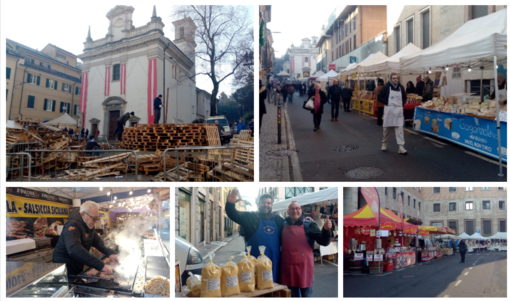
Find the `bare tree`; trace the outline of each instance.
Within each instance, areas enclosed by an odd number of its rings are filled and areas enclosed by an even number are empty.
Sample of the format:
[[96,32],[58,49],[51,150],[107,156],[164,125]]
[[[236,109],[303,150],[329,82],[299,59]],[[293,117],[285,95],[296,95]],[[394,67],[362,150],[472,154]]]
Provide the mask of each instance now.
[[192,19],[197,27],[195,34],[196,45],[197,43],[195,64],[196,70],[196,75],[207,75],[211,80],[213,85],[213,89],[211,93],[211,116],[217,115],[217,97],[221,83],[235,73],[237,69],[242,67],[245,62],[245,53],[253,51],[253,23],[252,18],[249,14],[248,6],[229,6],[192,5],[188,6],[176,6],[173,11],[173,18],[181,18],[188,17]]

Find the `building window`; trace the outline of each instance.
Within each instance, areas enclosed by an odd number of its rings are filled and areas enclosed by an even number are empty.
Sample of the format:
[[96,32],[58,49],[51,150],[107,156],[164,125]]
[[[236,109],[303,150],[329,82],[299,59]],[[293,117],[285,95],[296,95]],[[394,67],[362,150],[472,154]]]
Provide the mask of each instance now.
[[416,199],[413,199],[413,208],[416,208]]
[[120,64],[117,64],[113,65],[113,75],[112,79],[113,81],[118,80],[120,80]]
[[503,187],[498,187],[498,189],[497,187],[498,191],[503,191],[506,189]]
[[499,223],[500,229],[499,227],[499,232],[506,232],[506,221],[504,220],[500,220]]
[[75,95],[80,95],[80,87],[75,87]]
[[184,27],[180,27],[180,39],[184,39]]
[[475,189],[472,187],[467,187],[466,186],[465,191],[472,191]]
[[308,63],[308,57],[305,57],[305,63]]
[[355,34],[353,37],[353,49],[356,49],[357,47],[357,39]]
[[419,205],[418,209],[420,209],[417,211],[421,211],[421,202],[419,202],[418,205]]
[[486,5],[472,5],[471,8],[472,19],[474,19],[482,17],[488,15],[488,6]]
[[47,63],[40,62],[40,66],[48,69],[51,69],[51,65],[49,64],[45,64]]
[[412,43],[414,43],[414,18],[410,18],[406,23],[407,23],[407,44]]
[[8,89],[6,89],[6,100],[7,102],[8,94]]
[[31,84],[38,85],[40,85],[40,76],[30,74],[29,72],[27,75],[27,82]]
[[433,212],[440,212],[440,204],[438,203],[434,204],[433,205]]
[[10,79],[11,68],[7,67],[6,68],[6,79]]
[[74,115],[76,116],[78,114],[79,110],[79,105],[74,105]]
[[408,206],[410,206],[410,196],[408,196]]
[[385,191],[385,195],[388,195],[388,188],[386,186]]
[[433,194],[439,194],[441,189],[440,187],[433,187]]
[[456,203],[449,203],[449,211],[456,211]]
[[66,56],[63,55],[59,53],[57,53],[56,56],[57,57],[61,58],[65,60],[66,60]]
[[396,193],[397,189],[395,188],[393,188],[393,199],[396,199]]
[[395,36],[394,34],[395,40],[395,53],[400,51],[401,33],[401,29],[400,25],[395,27],[394,26],[394,30]]
[[448,221],[448,226],[450,229],[454,229],[457,233],[456,229],[457,231],[457,221]]
[[481,190],[484,191],[490,191],[490,187],[481,187]]
[[61,102],[60,109],[60,113],[70,113],[70,103]]
[[457,192],[457,188],[455,187],[449,187],[449,191],[450,193]]
[[32,108],[32,110],[35,106],[35,96],[33,96],[29,95],[28,97],[27,108]]
[[46,87],[48,88],[57,90],[58,85],[58,81],[47,79],[46,82]]
[[47,99],[45,98],[44,106],[44,110],[49,112],[53,112],[55,111],[55,107],[56,101],[54,100]]
[[473,202],[471,201],[469,201],[465,203],[465,210],[468,211],[473,210]]
[[427,9],[427,10],[421,13],[422,23],[422,49],[427,49],[430,45],[430,9]]
[[466,221],[465,223],[466,227],[465,228],[465,232],[469,235],[475,234],[474,233],[474,221]]
[[483,209],[486,210],[490,210],[490,201],[482,201]]
[[491,220],[483,220],[483,234],[486,235],[491,235],[492,233],[491,224]]
[[501,201],[500,199],[499,204],[499,210],[505,210],[505,201]]
[[71,93],[71,87],[72,89],[71,85],[64,83],[62,85],[62,91],[69,93]]

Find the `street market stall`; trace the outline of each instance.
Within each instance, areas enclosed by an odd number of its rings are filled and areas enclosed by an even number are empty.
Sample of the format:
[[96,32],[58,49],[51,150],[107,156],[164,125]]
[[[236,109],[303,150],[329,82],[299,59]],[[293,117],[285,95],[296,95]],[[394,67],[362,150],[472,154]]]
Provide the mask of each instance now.
[[[502,168],[502,163],[507,161],[506,149],[507,145],[506,103],[507,95],[506,89],[500,90],[495,79],[494,81],[495,99],[490,101],[484,98],[483,92],[477,97],[449,94],[449,89],[444,89],[445,94],[424,103],[415,111],[414,122],[414,129],[447,140],[488,156],[499,159],[500,163],[499,175],[503,177]],[[498,73],[506,75],[503,67],[506,63],[507,57],[507,8],[494,13],[468,21],[452,34],[439,42],[417,53],[400,58],[402,70],[421,70],[426,71],[432,68],[444,68],[444,73],[449,74],[455,72],[455,81],[461,80],[464,87],[464,81],[473,69],[481,71],[480,82],[483,78],[483,72],[492,72],[496,80]]]
[[505,232],[497,232],[497,233],[489,237],[490,241],[490,245],[488,249],[488,250],[493,251],[507,251],[507,233]]
[[444,255],[453,255],[453,249],[447,245],[442,245],[435,240],[443,235],[451,235],[455,234],[455,230],[451,229],[447,227],[427,226],[419,226],[419,234],[422,236],[426,236],[430,235],[435,237],[434,241],[431,240],[430,242],[419,248],[418,252],[420,261],[429,261],[433,259],[440,258]]
[[481,235],[477,232],[475,232],[469,237],[467,242],[466,243],[468,246],[468,251],[469,253],[476,252],[486,252],[488,249],[487,240],[489,240],[489,238]]
[[[117,297],[170,296],[169,240],[169,189],[151,188],[119,188],[111,189],[78,187],[76,188],[41,188],[35,189],[9,188],[6,197],[8,205],[7,216],[6,250],[7,260],[8,297]],[[90,217],[95,224],[91,233],[100,239],[105,249],[98,248],[103,251],[107,249],[118,257],[118,263],[91,245],[88,254],[92,257],[72,260],[82,264],[94,257],[115,270],[112,275],[85,265],[83,271],[71,272],[64,263],[47,264],[56,258],[53,254],[56,247],[66,236],[65,232],[74,230],[79,227],[70,226],[66,227],[68,220],[72,221],[84,213],[79,212],[81,204],[90,200],[99,206],[97,219]],[[17,208],[25,208],[22,212]]]

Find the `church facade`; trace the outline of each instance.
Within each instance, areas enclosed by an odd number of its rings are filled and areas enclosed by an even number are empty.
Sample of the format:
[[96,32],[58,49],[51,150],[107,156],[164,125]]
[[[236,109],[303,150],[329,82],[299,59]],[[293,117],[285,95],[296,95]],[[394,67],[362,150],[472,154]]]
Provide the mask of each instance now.
[[301,44],[298,48],[292,45],[289,51],[290,59],[290,74],[292,78],[305,78],[310,76],[315,73],[316,67],[316,61],[315,57],[319,50],[315,46],[317,37],[312,37],[312,40],[305,38],[301,40]]
[[137,124],[153,124],[155,114],[152,101],[159,95],[163,95],[160,123],[191,123],[196,117],[196,113],[195,52],[195,25],[191,19],[187,18],[173,22],[175,29],[175,39],[172,41],[165,37],[163,30],[164,24],[156,14],[156,8],[154,7],[152,16],[147,24],[139,27],[134,27],[132,18],[134,7],[117,5],[105,15],[109,20],[108,32],[104,38],[93,40],[89,29],[83,53],[78,56],[83,62],[82,69],[82,88],[80,98],[81,123],[93,133],[99,128],[100,134],[112,138],[116,125],[117,119],[127,112],[135,113],[126,126]]

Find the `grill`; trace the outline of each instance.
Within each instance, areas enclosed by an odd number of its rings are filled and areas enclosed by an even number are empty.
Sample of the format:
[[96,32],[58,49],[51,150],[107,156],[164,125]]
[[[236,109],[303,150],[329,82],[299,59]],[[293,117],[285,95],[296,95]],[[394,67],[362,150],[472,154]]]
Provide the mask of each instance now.
[[102,289],[110,291],[112,290],[120,292],[123,292],[131,294],[133,290],[134,285],[138,271],[139,266],[138,265],[136,272],[128,277],[122,277],[119,275],[114,273],[114,275],[123,280],[127,281],[132,284],[128,287],[123,287],[114,282],[113,279],[103,280],[105,279],[98,279],[97,282],[84,282],[83,279],[93,280],[88,277],[86,273],[93,269],[91,267],[80,274],[76,276],[70,276],[70,278],[74,278],[69,280],[69,284],[79,286],[83,286],[91,288],[95,288]]

